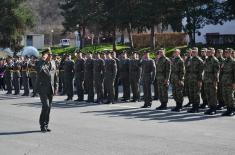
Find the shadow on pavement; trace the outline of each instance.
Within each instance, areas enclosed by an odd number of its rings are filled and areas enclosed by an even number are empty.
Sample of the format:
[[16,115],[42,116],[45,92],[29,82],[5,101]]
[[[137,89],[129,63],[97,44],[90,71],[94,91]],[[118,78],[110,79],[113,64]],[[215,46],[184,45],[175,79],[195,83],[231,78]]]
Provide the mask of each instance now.
[[221,112],[213,116],[207,116],[202,113],[204,111],[203,110],[199,113],[195,114],[189,113],[188,114],[185,108],[182,112],[176,113],[178,112],[171,112],[169,109],[165,111],[158,111],[150,109],[141,109],[133,108],[131,109],[116,109],[96,111],[92,111],[82,112],[85,113],[94,113],[94,114],[99,116],[101,115],[105,115],[111,117],[123,117],[127,119],[141,119],[141,121],[145,121],[154,120],[160,121],[161,123],[172,122],[184,122],[199,121],[203,120],[216,118],[221,117]]
[[36,130],[34,131],[26,131],[12,132],[0,132],[0,136],[13,135],[18,135],[27,134],[38,133],[42,132],[40,130]]

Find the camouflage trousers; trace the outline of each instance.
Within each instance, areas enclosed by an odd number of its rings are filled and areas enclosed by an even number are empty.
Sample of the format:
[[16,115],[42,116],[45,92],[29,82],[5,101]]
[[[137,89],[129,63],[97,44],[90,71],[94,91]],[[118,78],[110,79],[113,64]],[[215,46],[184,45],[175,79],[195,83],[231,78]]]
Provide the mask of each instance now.
[[206,104],[207,102],[210,108],[215,108],[217,105],[217,101],[218,103],[217,98],[217,88],[215,84],[213,83],[204,83],[204,91],[206,100]]
[[198,81],[190,81],[189,86],[189,94],[188,98],[189,96],[189,101],[193,104],[195,105],[199,105],[200,103],[200,87],[198,83]]
[[173,82],[172,83],[172,90],[174,99],[176,102],[177,103],[182,104],[183,102],[183,97],[184,99],[183,94],[184,84],[182,83],[177,82],[179,81],[175,81]]
[[168,84],[166,84],[165,85],[164,80],[157,80],[158,89],[158,93],[160,102],[165,104],[168,103],[168,88],[169,88]]
[[225,104],[227,107],[232,108],[234,107],[234,94],[233,94],[234,92],[232,86],[227,84],[222,84],[222,90],[223,100]]

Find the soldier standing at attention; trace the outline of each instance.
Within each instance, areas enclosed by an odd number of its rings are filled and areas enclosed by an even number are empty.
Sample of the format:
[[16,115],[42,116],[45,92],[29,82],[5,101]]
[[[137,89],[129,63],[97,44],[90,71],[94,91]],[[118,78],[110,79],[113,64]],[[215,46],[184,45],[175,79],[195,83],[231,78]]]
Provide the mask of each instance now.
[[107,95],[107,102],[106,100],[105,104],[113,104],[115,99],[114,88],[115,79],[117,74],[117,66],[116,62],[114,58],[113,59],[110,51],[107,55],[107,57],[105,61],[105,67],[104,82],[106,87]]
[[94,80],[94,84],[97,95],[97,99],[96,103],[100,103],[99,104],[103,103],[104,87],[104,71],[105,63],[103,59],[101,59],[99,52],[98,54],[97,52],[96,57],[94,60],[94,71],[93,69],[94,76],[93,74]]
[[24,92],[22,96],[29,96],[29,71],[28,64],[29,66],[28,56],[24,56],[26,57],[23,57],[23,60],[21,64],[21,69],[22,79],[24,90]]
[[204,67],[204,74],[203,78],[205,94],[207,101],[208,105],[209,103],[209,109],[204,113],[207,115],[212,115],[216,114],[216,109],[218,101],[217,100],[217,87],[219,79],[219,73],[220,67],[218,59],[214,56],[215,52],[215,49],[213,48],[209,48],[207,51],[207,55],[208,57],[205,62]]
[[84,101],[84,77],[85,65],[85,61],[83,57],[83,55],[79,50],[77,54],[77,59],[75,63],[75,76],[76,90],[78,98],[78,99],[76,100],[74,100],[79,102]]
[[234,93],[233,95],[235,88],[235,60],[231,57],[232,49],[226,49],[224,52],[225,56],[225,60],[221,68],[221,78],[222,92],[223,100],[227,108],[226,112],[223,113],[222,116],[233,116],[234,114]]
[[20,81],[21,73],[20,75],[21,64],[19,60],[19,58],[20,57],[16,56],[14,58],[13,64],[13,68],[12,66],[13,70],[13,84],[15,92],[14,95],[18,95],[20,92]]
[[56,71],[56,67],[55,63],[52,59],[51,52],[49,49],[42,51],[42,57],[37,64],[38,79],[37,82],[38,90],[42,104],[42,108],[39,121],[40,125],[40,128],[42,132],[48,132],[52,131],[48,128],[49,123],[49,119],[52,103],[54,91],[54,75]]
[[[199,107],[199,108],[204,109],[206,108],[208,104],[207,99],[205,92],[205,88],[204,81],[202,81],[201,93],[201,97],[203,102]],[[208,49],[206,48],[202,48],[201,51],[200,56],[203,61],[204,65],[205,64],[207,57],[207,55],[206,54]]]
[[6,66],[5,75],[5,79],[4,77],[7,89],[7,93],[5,94],[12,94],[12,79],[13,77],[12,72],[12,68],[13,66],[12,61],[10,57],[9,56],[6,60],[5,68]]
[[73,86],[74,70],[74,62],[71,58],[71,55],[67,55],[66,58],[64,65],[64,76],[66,91],[67,97],[66,101],[70,101],[73,100]]
[[204,67],[203,61],[198,55],[198,48],[193,48],[192,51],[192,57],[189,62],[189,66],[188,66],[190,70],[189,71],[189,99],[191,103],[192,101],[193,107],[187,111],[189,112],[187,113],[197,113],[199,112],[200,96],[200,91],[202,84],[202,79],[203,65]]
[[36,63],[36,57],[32,56],[30,61],[29,64],[29,76],[31,80],[33,92],[32,93],[32,97],[35,97],[37,93],[36,86],[37,78]]
[[159,94],[159,98],[161,105],[155,110],[166,110],[167,108],[168,98],[168,94],[169,82],[171,70],[171,63],[170,59],[165,56],[165,49],[160,49],[159,52],[159,58],[157,62],[156,63],[156,74],[158,89]]
[[89,103],[93,103],[94,101],[94,83],[93,78],[94,80],[93,73],[94,75],[93,70],[93,68],[94,60],[92,56],[92,53],[88,53],[87,56],[87,58],[85,62],[85,82],[87,86],[88,100],[85,102]]
[[174,57],[172,61],[172,69],[171,76],[170,80],[172,85],[173,93],[174,100],[176,101],[176,107],[171,110],[173,111],[180,112],[182,108],[183,102],[183,95],[184,81],[185,69],[184,62],[180,55],[181,51],[178,49],[176,49],[173,54]]
[[122,101],[127,102],[130,100],[130,86],[129,71],[129,64],[130,60],[127,55],[127,53],[125,50],[122,55],[122,57],[119,64],[120,74],[120,78],[123,88],[123,97]]
[[141,63],[138,55],[135,51],[132,56],[132,60],[131,58],[129,66],[130,74],[129,72],[130,76],[129,74],[130,80],[130,85],[132,90],[133,96],[132,100],[131,101],[131,102],[135,102],[140,100],[140,92],[139,87],[141,86],[139,86],[141,75]]
[[64,67],[65,59],[65,55],[63,55],[60,62],[59,67],[59,90],[58,90],[62,96],[63,95],[64,95],[66,91],[65,85],[64,74]]
[[149,53],[150,52],[146,51],[143,58],[141,65],[142,65],[142,80],[143,84],[144,98],[144,105],[140,108],[150,108],[152,105],[152,97],[151,86],[155,78],[156,72],[156,68],[154,60],[150,58]]
[[189,65],[190,67],[190,63],[189,63],[192,57],[192,49],[188,49],[187,52],[187,57],[184,64],[185,64],[185,74],[184,87],[185,95],[188,97],[189,101],[184,107],[190,107],[192,104],[191,100],[190,102],[189,93],[189,85],[190,81],[189,80],[190,70]]
[[[218,86],[217,95],[218,103],[217,110],[222,110],[225,105],[224,104],[222,93],[221,77],[221,74],[219,74],[219,79]],[[216,53],[216,56],[219,62],[220,66],[220,71],[223,63],[224,63],[225,59],[223,57],[223,51],[222,49],[218,49]]]
[[113,100],[118,101],[119,89],[120,74],[120,60],[118,59],[115,51],[113,51],[112,54],[112,56],[116,63],[117,67],[117,73],[115,79],[114,87],[115,99]]

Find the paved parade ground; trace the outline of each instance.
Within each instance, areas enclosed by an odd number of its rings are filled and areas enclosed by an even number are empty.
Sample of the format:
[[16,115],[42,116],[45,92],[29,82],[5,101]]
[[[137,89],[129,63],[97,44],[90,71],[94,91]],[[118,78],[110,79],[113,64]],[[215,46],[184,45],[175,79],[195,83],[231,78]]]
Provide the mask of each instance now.
[[[53,131],[49,133],[40,133],[38,120],[41,108],[41,104],[39,98],[35,98],[7,95],[0,93],[0,155],[146,155],[166,155],[170,154],[175,155],[186,155],[190,154],[209,155],[235,155],[235,117],[220,117],[222,110],[215,116],[204,116],[203,111],[199,114],[188,114],[185,110],[179,113],[171,112],[170,110],[166,111],[158,112],[154,109],[159,106],[159,102],[155,101],[151,109],[138,109],[144,103],[123,103],[111,105],[102,105],[72,102],[64,103],[65,96],[58,96],[54,98],[53,108],[51,112],[51,121],[49,126]],[[175,105],[171,98],[169,106]]]

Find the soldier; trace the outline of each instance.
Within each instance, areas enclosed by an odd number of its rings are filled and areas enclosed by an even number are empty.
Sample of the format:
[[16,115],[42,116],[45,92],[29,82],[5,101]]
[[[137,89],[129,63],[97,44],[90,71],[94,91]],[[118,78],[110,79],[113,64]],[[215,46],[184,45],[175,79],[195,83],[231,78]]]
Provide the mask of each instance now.
[[55,73],[54,82],[54,92],[55,94],[53,95],[57,95],[58,94],[58,90],[59,76],[59,69],[60,61],[57,54],[53,54],[52,58],[55,63],[57,69]]
[[184,87],[185,95],[188,97],[189,101],[184,107],[190,107],[192,103],[193,102],[189,100],[192,98],[189,98],[189,87],[190,79],[189,81],[190,70],[189,65],[190,67],[190,63],[189,63],[192,57],[192,49],[188,49],[187,52],[187,57],[184,64],[185,64],[185,74]]
[[151,86],[155,78],[156,72],[156,68],[154,60],[151,59],[147,50],[145,53],[141,64],[142,68],[142,79],[143,83],[144,99],[144,105],[140,108],[150,108],[152,104],[152,99]]
[[74,62],[71,58],[71,55],[67,55],[65,56],[66,58],[64,65],[64,78],[66,90],[67,97],[66,101],[70,101],[73,100],[73,86],[74,70]]
[[64,95],[66,91],[65,85],[64,74],[64,67],[65,59],[65,55],[63,55],[60,62],[59,67],[59,86],[58,91],[62,94],[60,95]]
[[[204,81],[202,81],[201,93],[201,97],[203,102],[199,107],[199,108],[204,109],[206,108],[208,104],[206,94],[205,96],[205,92]],[[207,57],[206,52],[207,54],[207,48],[202,48],[201,51],[200,56],[203,61],[204,65],[205,64]]]
[[84,80],[85,64],[85,58],[84,60],[83,55],[79,50],[77,54],[77,59],[75,65],[75,78],[76,88],[78,99],[74,101],[76,101],[80,102],[84,100]]
[[197,49],[196,47],[192,49],[192,57],[189,62],[189,81],[189,100],[193,105],[193,107],[187,111],[189,112],[187,113],[195,113],[199,112],[200,96],[200,91],[202,84],[202,79],[203,65],[203,61],[198,55],[198,47]]
[[13,68],[12,66],[13,70],[13,84],[15,91],[14,95],[18,95],[20,92],[20,79],[21,75],[20,72],[21,64],[19,60],[19,58],[20,57],[16,56],[14,58],[13,64]]
[[42,51],[42,57],[37,64],[37,69],[38,75],[37,86],[40,97],[40,99],[42,103],[42,108],[39,121],[40,125],[40,128],[42,132],[48,132],[52,131],[48,128],[49,123],[49,119],[51,108],[53,98],[54,90],[54,75],[56,71],[56,66],[54,61],[52,60],[51,56],[51,52],[49,49]]
[[99,104],[103,103],[104,87],[104,73],[105,63],[103,59],[102,60],[99,53],[96,54],[96,59],[94,59],[94,66],[93,70],[94,84],[97,95],[97,99],[96,103],[100,103]]
[[133,100],[132,98],[131,102],[135,102],[140,100],[140,94],[139,87],[141,72],[141,63],[139,59],[138,54],[135,52],[134,51],[131,61],[130,59],[129,70],[130,70],[129,74],[130,80],[130,85],[132,90],[133,96]]
[[234,114],[234,93],[233,95],[235,88],[235,61],[232,57],[231,55],[232,51],[231,49],[226,49],[224,52],[225,56],[225,60],[221,68],[221,78],[222,92],[223,100],[227,108],[226,112],[223,113],[222,116],[233,116]]
[[[219,79],[218,86],[217,95],[218,103],[217,110],[222,110],[225,105],[224,104],[222,93],[221,77],[221,74],[219,74]],[[220,70],[222,66],[222,65],[225,60],[223,57],[223,51],[222,49],[218,49],[216,53],[216,56],[218,60],[220,65]]]
[[185,69],[184,62],[180,55],[181,51],[178,49],[177,48],[174,52],[174,57],[172,61],[172,69],[170,81],[171,81],[173,94],[174,99],[176,102],[176,107],[171,110],[173,111],[180,112],[182,108],[183,102],[183,95],[184,81]]
[[122,57],[119,63],[120,74],[120,78],[123,88],[123,97],[122,101],[126,102],[130,100],[130,88],[129,73],[129,64],[130,60],[127,56],[127,52],[124,51],[122,55]]
[[207,55],[208,57],[205,62],[204,67],[204,74],[203,78],[205,94],[207,101],[208,105],[209,103],[209,109],[204,113],[207,115],[212,115],[216,114],[217,100],[217,87],[219,79],[219,70],[220,68],[218,59],[214,56],[215,52],[214,48],[209,48],[207,51]]
[[[157,82],[157,78],[155,76],[155,79],[153,83],[154,91],[154,96],[153,100],[158,100],[159,99],[159,95]],[[158,60],[158,52],[156,52],[155,59],[155,65]]]
[[22,57],[23,60],[21,64],[21,67],[22,81],[24,89],[24,92],[22,96],[29,96],[29,69],[28,67],[29,63],[28,56],[24,56],[26,57]]
[[115,51],[113,51],[112,54],[113,59],[116,61],[117,69],[117,73],[115,79],[114,87],[115,99],[113,100],[118,101],[119,89],[120,74],[120,60],[118,59]]
[[114,89],[114,85],[117,73],[117,66],[116,62],[114,58],[113,59],[110,51],[107,55],[107,57],[105,61],[105,65],[104,82],[106,87],[107,95],[107,102],[106,100],[105,104],[113,104],[115,99]]
[[5,72],[5,77],[4,79],[6,84],[7,90],[7,94],[12,94],[12,80],[13,76],[12,72],[13,66],[11,57],[8,57],[6,60],[5,69],[6,67]]
[[36,68],[37,70],[36,65],[36,61],[37,61],[35,56],[33,56],[32,55],[31,60],[29,63],[29,76],[31,80],[33,92],[32,93],[32,97],[35,97],[37,94],[36,86],[37,80],[37,72]]
[[167,109],[168,97],[169,80],[170,76],[171,68],[171,63],[170,59],[165,56],[165,49],[161,49],[159,50],[158,61],[156,63],[156,76],[158,88],[159,95],[159,99],[161,104],[160,106],[155,109],[157,110],[165,110]]
[[87,58],[85,62],[85,82],[87,86],[88,100],[85,102],[92,103],[94,102],[94,91],[93,76],[94,72],[93,74],[93,69],[94,65],[93,67],[94,60],[92,56],[92,53],[88,53],[87,56]]

